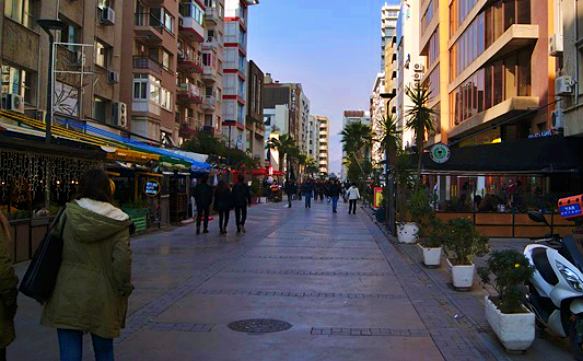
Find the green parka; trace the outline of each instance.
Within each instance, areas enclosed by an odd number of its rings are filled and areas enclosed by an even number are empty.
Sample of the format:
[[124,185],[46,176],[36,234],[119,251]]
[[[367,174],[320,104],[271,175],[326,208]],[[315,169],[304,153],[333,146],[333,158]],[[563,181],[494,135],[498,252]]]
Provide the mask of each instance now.
[[[66,205],[63,235],[64,242],[63,257],[54,292],[44,308],[41,324],[51,327],[78,330],[91,333],[104,338],[114,338],[119,336],[120,329],[124,327],[129,297],[133,289],[131,282],[131,253],[129,245],[129,228],[130,222],[127,218],[123,220],[113,218],[107,213],[125,214],[109,204],[85,199],[74,201]],[[55,228],[55,232],[59,232],[62,226],[62,222]],[[84,201],[85,207],[80,206]]]
[[8,230],[6,229],[7,223],[0,219],[0,348],[5,348],[15,339],[14,316],[16,310],[17,290],[18,278],[15,274],[11,259],[8,250]]

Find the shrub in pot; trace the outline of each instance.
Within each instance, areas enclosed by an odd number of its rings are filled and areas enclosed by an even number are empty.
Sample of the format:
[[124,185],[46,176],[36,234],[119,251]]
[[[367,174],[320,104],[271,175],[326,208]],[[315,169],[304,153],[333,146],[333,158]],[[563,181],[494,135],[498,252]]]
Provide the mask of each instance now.
[[463,218],[449,220],[447,234],[444,240],[444,244],[448,259],[448,264],[451,269],[454,289],[470,289],[473,285],[475,270],[475,266],[473,260],[475,256],[482,256],[488,252],[488,238],[481,236],[471,221]]
[[429,197],[424,189],[418,189],[411,193],[406,203],[406,211],[403,209],[403,216],[397,228],[398,241],[401,243],[414,243],[417,241],[419,234],[420,226],[429,222],[429,221],[433,215],[433,210],[430,205]]
[[533,274],[533,269],[524,255],[514,250],[505,250],[493,252],[487,263],[487,267],[480,268],[479,273],[484,283],[490,283],[499,295],[495,297],[485,297],[485,311],[488,322],[501,342],[507,350],[520,351],[528,349],[532,344],[535,338],[535,315],[523,306],[526,295],[526,289],[525,284]]
[[427,225],[423,225],[421,229],[421,239],[419,243],[419,246],[422,251],[424,265],[428,267],[439,267],[441,263],[441,258],[443,246],[448,236],[449,229],[447,224],[438,219],[433,217]]

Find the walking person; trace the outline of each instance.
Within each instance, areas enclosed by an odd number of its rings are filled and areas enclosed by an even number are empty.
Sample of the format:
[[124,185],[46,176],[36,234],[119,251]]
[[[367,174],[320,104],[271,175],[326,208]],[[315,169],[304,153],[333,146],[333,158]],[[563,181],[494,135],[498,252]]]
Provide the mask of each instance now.
[[332,205],[332,209],[333,213],[337,213],[337,208],[338,202],[341,192],[341,186],[338,180],[332,180],[330,184],[329,183],[328,191],[329,199],[331,199]]
[[314,193],[314,185],[313,180],[310,179],[306,180],[302,186],[302,193],[304,197],[305,201],[305,208],[311,208],[311,200]]
[[95,169],[87,172],[82,179],[77,199],[67,204],[62,218],[53,231],[63,234],[63,245],[62,260],[53,293],[44,307],[41,323],[45,326],[57,328],[61,361],[82,361],[83,333],[91,334],[95,359],[99,361],[114,361],[113,338],[120,336],[120,329],[124,327],[128,304],[128,298],[133,289],[131,281],[130,221],[128,215],[111,204],[114,191],[114,184],[103,170]]
[[196,226],[196,234],[199,235],[202,221],[204,220],[203,233],[208,233],[208,227],[210,206],[212,203],[213,191],[210,185],[208,185],[208,175],[204,174],[200,179],[199,183],[195,186],[194,191],[194,196],[196,204],[197,211]]
[[4,215],[0,211],[0,361],[6,361],[6,349],[8,345],[12,343],[15,338],[14,319],[17,308],[17,288],[18,278],[15,273],[12,263],[11,257],[9,256],[8,245],[11,239],[10,226]]
[[355,214],[356,210],[357,200],[360,199],[360,195],[359,190],[354,182],[350,187],[347,192],[347,196],[349,200],[349,214]]
[[251,204],[251,195],[250,190],[248,185],[244,183],[244,176],[239,174],[237,184],[234,185],[232,190],[234,203],[236,221],[237,229],[237,233],[241,232],[246,233],[245,226],[247,215],[247,206]]
[[228,184],[221,180],[218,185],[215,191],[214,202],[214,208],[219,214],[219,228],[222,235],[226,234],[230,215],[230,211],[233,206],[233,199],[232,192]]
[[286,182],[285,189],[285,193],[287,194],[288,202],[288,208],[291,208],[292,206],[292,201],[293,197],[296,193],[297,192],[297,188],[294,181],[293,180],[289,180]]

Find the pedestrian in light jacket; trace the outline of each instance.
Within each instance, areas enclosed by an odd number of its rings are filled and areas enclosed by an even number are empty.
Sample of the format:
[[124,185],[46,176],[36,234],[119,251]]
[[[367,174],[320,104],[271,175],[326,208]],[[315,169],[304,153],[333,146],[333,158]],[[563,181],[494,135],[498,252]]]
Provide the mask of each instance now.
[[359,189],[357,187],[355,183],[352,183],[351,187],[349,188],[347,192],[347,196],[349,200],[349,214],[355,214],[357,201],[360,197]]
[[0,361],[6,361],[6,347],[15,340],[14,318],[17,307],[17,288],[18,278],[15,274],[11,258],[8,251],[8,243],[11,238],[10,227],[7,220],[0,211]]
[[56,328],[58,332],[59,347],[61,360],[74,361],[82,361],[83,334],[88,332],[91,336],[96,360],[110,361],[114,360],[113,339],[120,335],[120,329],[124,327],[128,304],[128,298],[133,289],[131,282],[130,221],[128,215],[111,204],[115,186],[103,170],[95,169],[87,172],[80,183],[81,190],[77,199],[67,204],[62,218],[53,231],[62,233],[64,245],[61,264],[52,296],[44,306],[41,323],[45,326]]
[[233,207],[233,196],[230,188],[228,184],[221,180],[218,185],[215,191],[214,200],[214,208],[219,214],[219,224],[220,234],[223,235],[227,233],[227,228],[229,220],[230,215],[230,211]]
[[194,196],[196,204],[197,209],[196,228],[196,235],[200,234],[201,224],[204,218],[204,224],[203,233],[208,233],[208,226],[210,206],[212,203],[213,195],[213,191],[210,185],[208,185],[208,175],[205,174],[200,178],[199,183],[195,186],[194,191]]
[[249,186],[245,184],[243,175],[239,175],[237,184],[234,185],[232,191],[234,203],[236,221],[237,229],[237,233],[244,232],[242,233],[246,233],[245,224],[247,216],[247,206],[251,204],[251,194]]

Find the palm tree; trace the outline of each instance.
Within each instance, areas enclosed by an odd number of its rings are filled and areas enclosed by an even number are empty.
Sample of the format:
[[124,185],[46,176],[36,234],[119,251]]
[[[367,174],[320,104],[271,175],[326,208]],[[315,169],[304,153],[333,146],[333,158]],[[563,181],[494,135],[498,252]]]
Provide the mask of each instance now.
[[350,163],[358,166],[363,176],[365,176],[364,168],[363,166],[369,154],[372,143],[372,132],[371,127],[360,122],[353,123],[350,123],[346,125],[340,134],[342,138],[341,139],[346,156]]
[[433,109],[429,108],[427,105],[431,97],[431,92],[428,86],[417,83],[414,88],[408,87],[406,93],[413,105],[409,107],[406,113],[407,120],[406,127],[414,131],[416,138],[416,144],[418,156],[417,173],[418,183],[420,183],[421,177],[421,169],[423,150],[423,145],[426,132],[432,132],[435,130],[433,122],[433,119],[436,114]]
[[302,176],[305,170],[306,162],[308,158],[308,155],[302,152],[301,152],[297,155],[296,160],[298,164],[298,170],[300,178],[301,180],[302,178]]
[[377,137],[373,140],[380,143],[380,151],[388,156],[389,164],[394,165],[396,160],[397,152],[400,147],[401,143],[401,131],[399,128],[397,120],[394,116],[388,118],[383,116],[380,125],[380,132],[375,136]]
[[279,157],[279,163],[280,167],[283,167],[284,162],[287,158],[288,162],[288,171],[289,167],[290,160],[296,153],[297,149],[295,141],[292,137],[287,134],[284,134],[278,138],[270,138],[267,142],[266,149],[273,149],[278,151]]
[[319,169],[316,161],[313,157],[309,156],[308,155],[305,164],[305,166],[306,172],[312,176],[316,173],[317,173]]

